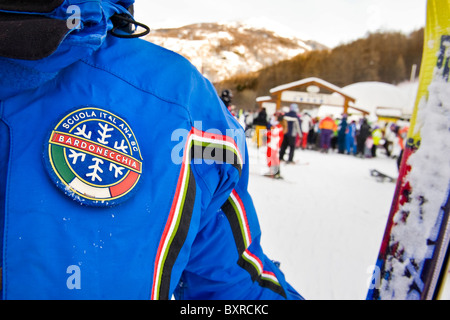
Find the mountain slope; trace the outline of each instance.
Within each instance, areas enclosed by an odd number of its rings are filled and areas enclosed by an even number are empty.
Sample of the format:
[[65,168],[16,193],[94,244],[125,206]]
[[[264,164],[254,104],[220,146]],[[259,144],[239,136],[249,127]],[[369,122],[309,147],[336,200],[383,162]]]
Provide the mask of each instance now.
[[315,49],[326,48],[314,41],[305,41],[292,37],[282,36],[273,31],[238,22],[233,23],[204,23],[194,24],[178,28],[153,30],[145,39],[150,42],[154,43],[181,54],[191,61],[203,74],[213,82],[218,82],[238,74],[253,72],[278,62]]

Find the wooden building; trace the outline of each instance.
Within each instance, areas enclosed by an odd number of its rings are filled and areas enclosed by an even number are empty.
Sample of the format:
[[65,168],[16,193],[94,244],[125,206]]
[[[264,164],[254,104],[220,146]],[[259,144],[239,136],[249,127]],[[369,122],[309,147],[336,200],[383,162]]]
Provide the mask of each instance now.
[[342,113],[347,114],[351,113],[349,109],[352,109],[364,115],[369,115],[368,111],[358,108],[354,106],[356,99],[343,92],[342,89],[335,85],[321,79],[313,77],[278,86],[270,90],[270,96],[262,97],[257,98],[257,102],[261,107],[265,104],[271,104],[275,110],[280,110],[285,105],[290,105],[291,103],[295,103],[299,106],[299,110],[318,108],[323,105],[343,108]]

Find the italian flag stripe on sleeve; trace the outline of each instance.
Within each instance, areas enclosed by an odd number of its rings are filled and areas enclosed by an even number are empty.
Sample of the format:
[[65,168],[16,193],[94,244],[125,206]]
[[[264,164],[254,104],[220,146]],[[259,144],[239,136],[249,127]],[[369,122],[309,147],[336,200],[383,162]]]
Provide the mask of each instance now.
[[[196,184],[192,170],[190,165],[210,161],[220,165],[225,163],[232,165],[241,174],[243,163],[242,155],[233,138],[223,135],[205,132],[192,127],[184,147],[183,160],[170,212],[160,242],[155,261],[151,299],[169,299],[171,276],[171,271],[187,236],[194,206],[196,191]],[[251,236],[244,207],[238,195],[234,191],[230,201],[231,210],[238,213],[229,218],[235,222],[237,236],[235,237],[239,241],[239,250],[243,252],[251,242]]]
[[264,265],[260,258],[249,250],[252,240],[251,233],[244,204],[237,192],[233,190],[225,204],[222,206],[222,210],[225,214],[229,222],[235,241],[239,256],[238,265],[247,271],[250,275],[253,281],[257,281],[262,287],[265,287],[277,293],[286,298],[286,294],[277,279],[274,273],[269,271],[264,270]]
[[172,269],[187,236],[194,206],[196,190],[196,185],[194,177],[191,170],[190,159],[190,147],[192,143],[192,135],[189,135],[186,143],[183,161],[178,179],[174,198],[168,219],[162,237],[158,250],[154,268],[153,285],[151,297],[152,300],[169,300],[169,294]]

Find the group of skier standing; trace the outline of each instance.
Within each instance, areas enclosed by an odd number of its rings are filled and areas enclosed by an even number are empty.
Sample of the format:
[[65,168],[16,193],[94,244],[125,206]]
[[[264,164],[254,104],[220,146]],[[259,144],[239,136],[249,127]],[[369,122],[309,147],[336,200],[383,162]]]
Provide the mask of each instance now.
[[[280,178],[280,162],[294,163],[295,149],[305,149],[318,150],[323,153],[327,153],[331,150],[343,154],[347,154],[367,158],[376,157],[378,148],[383,147],[387,156],[400,158],[404,144],[408,126],[399,126],[393,122],[387,123],[382,127],[376,123],[371,125],[365,116],[359,119],[349,119],[347,115],[334,119],[331,114],[324,117],[312,117],[307,111],[300,113],[297,104],[292,104],[288,107],[284,107],[268,118],[265,108],[261,108],[257,116],[247,127],[252,127],[255,131],[254,137],[258,148],[262,145],[265,132],[267,140],[267,164],[269,168],[269,175],[276,178]],[[287,160],[284,159],[287,154]]]

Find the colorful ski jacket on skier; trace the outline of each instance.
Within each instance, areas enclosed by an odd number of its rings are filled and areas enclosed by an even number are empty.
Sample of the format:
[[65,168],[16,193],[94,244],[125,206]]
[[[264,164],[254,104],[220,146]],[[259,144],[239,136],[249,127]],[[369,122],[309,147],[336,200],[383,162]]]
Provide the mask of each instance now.
[[301,134],[301,131],[300,126],[301,122],[296,112],[294,111],[290,111],[284,115],[283,119],[286,121],[287,125],[287,132],[284,134],[290,136],[295,137],[300,134]]
[[377,126],[372,132],[373,143],[376,145],[379,145],[381,141],[382,137],[383,139],[383,134],[380,128]]
[[267,159],[267,164],[269,168],[275,166],[280,166],[279,152],[284,137],[283,128],[281,124],[277,120],[276,124],[273,124],[270,129],[267,133],[267,153],[266,151]]
[[334,120],[329,117],[326,117],[322,119],[319,124],[319,129],[324,130],[332,130],[333,132],[337,131],[337,125]]
[[260,245],[260,230],[255,209],[247,189],[249,174],[244,132],[218,97],[213,86],[185,59],[174,53],[140,39],[123,39],[106,34],[112,27],[109,19],[112,14],[125,12],[124,5],[131,1],[76,1],[81,9],[92,13],[90,23],[81,23],[81,29],[69,32],[57,50],[49,57],[37,60],[19,60],[0,58],[0,74],[13,80],[2,84],[0,91],[0,225],[3,253],[2,262],[2,298],[7,299],[170,299],[173,295],[180,299],[301,299],[286,281],[281,271],[265,256]]

